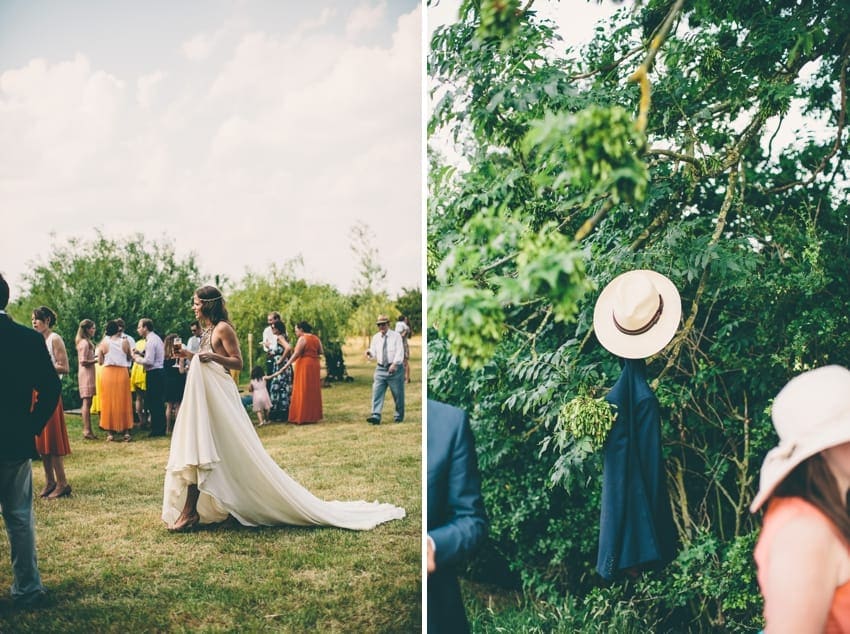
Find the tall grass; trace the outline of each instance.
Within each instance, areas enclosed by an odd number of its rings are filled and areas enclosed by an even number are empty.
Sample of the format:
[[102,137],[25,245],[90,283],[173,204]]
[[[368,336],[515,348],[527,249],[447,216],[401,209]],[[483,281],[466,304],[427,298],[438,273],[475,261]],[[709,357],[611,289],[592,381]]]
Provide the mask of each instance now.
[[[336,383],[323,390],[324,421],[316,425],[275,424],[256,429],[268,452],[286,471],[320,498],[380,500],[404,506],[408,517],[362,532],[331,528],[246,528],[233,521],[188,534],[169,534],[160,518],[164,472],[170,439],[135,437],[132,443],[96,441],[82,441],[79,416],[67,416],[73,453],[64,461],[74,495],[64,500],[35,500],[39,566],[51,596],[43,608],[30,612],[13,610],[8,598],[0,599],[0,632],[413,632],[421,629],[421,349],[416,338],[411,344],[413,382],[407,386],[407,411],[405,424],[369,425],[372,366],[367,366],[360,345],[353,343],[344,349],[352,383]],[[12,584],[7,540],[0,542],[0,592]],[[41,463],[33,462],[34,488],[38,492],[45,482]],[[393,407],[388,393],[386,408]]]
[[467,612],[472,634],[495,634],[519,632],[526,634],[642,634],[649,632],[664,632],[657,628],[657,623],[652,614],[645,613],[637,603],[621,596],[611,596],[601,593],[582,599],[566,595],[559,604],[536,601],[524,596],[522,592],[463,580],[462,584]]

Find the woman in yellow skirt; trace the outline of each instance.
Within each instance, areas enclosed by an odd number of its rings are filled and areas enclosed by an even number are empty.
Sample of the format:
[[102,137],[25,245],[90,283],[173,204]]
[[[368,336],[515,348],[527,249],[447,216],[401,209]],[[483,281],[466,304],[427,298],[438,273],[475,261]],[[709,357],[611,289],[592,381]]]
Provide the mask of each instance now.
[[[147,423],[145,415],[145,406],[144,404],[146,392],[146,371],[144,366],[134,361],[131,368],[130,375],[130,389],[134,400],[136,417],[139,427],[146,427]],[[142,338],[135,342],[135,349],[144,355],[146,340]]]

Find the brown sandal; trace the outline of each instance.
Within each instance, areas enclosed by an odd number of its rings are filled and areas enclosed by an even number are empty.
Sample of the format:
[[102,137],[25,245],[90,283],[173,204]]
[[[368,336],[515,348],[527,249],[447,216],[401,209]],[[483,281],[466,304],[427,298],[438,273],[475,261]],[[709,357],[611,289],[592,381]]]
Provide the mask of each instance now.
[[199,524],[199,514],[196,512],[186,518],[183,522],[179,524],[179,517],[177,523],[169,529],[170,532],[177,533],[189,532],[197,528]]

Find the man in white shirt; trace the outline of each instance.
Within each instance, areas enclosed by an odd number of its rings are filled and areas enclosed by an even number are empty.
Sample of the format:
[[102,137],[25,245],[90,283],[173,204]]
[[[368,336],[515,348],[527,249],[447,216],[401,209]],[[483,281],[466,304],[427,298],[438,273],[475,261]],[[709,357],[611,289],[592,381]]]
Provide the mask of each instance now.
[[394,421],[398,423],[402,422],[404,417],[404,375],[403,371],[404,353],[403,342],[400,334],[389,328],[389,318],[385,315],[379,315],[375,323],[379,330],[373,337],[369,348],[366,352],[367,357],[376,361],[372,392],[372,414],[367,418],[367,422],[375,425],[380,424],[383,405],[387,387],[389,387],[395,403]]
[[190,327],[191,336],[189,338],[186,344],[186,348],[193,354],[197,354],[200,348],[200,344],[201,328],[199,323],[197,320],[191,322]]
[[149,318],[142,318],[138,324],[137,330],[140,336],[146,339],[144,355],[138,351],[133,351],[134,360],[145,368],[147,388],[146,400],[150,414],[151,428],[150,437],[166,436],[165,401],[164,345],[162,340],[154,330],[154,322]]

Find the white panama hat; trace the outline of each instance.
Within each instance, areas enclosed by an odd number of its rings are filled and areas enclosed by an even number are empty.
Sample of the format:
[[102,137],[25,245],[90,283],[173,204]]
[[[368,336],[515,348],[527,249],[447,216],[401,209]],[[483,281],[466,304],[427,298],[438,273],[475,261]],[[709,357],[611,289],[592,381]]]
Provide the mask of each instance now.
[[804,460],[824,450],[850,441],[850,370],[838,365],[830,365],[805,372],[792,379],[782,389],[774,400],[771,412],[773,423],[780,440],[779,444],[768,452],[761,468],[759,490],[749,509],[754,513],[769,499],[778,485]]
[[646,358],[662,350],[670,341],[678,328],[681,315],[681,299],[675,286],[667,277],[651,270],[633,270],[617,276],[603,289],[595,305],[593,324],[597,338],[603,347],[617,356],[629,359]]

